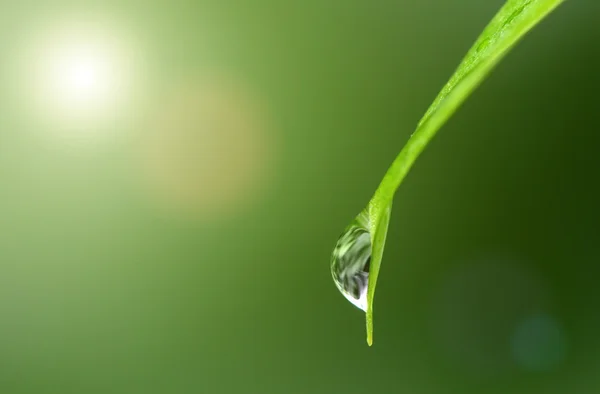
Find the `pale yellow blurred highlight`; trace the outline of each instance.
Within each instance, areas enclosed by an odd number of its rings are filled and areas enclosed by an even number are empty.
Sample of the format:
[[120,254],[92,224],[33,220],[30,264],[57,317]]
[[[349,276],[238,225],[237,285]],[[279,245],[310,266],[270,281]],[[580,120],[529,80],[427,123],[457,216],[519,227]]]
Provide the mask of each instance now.
[[184,80],[169,89],[161,98],[140,143],[142,172],[145,188],[151,201],[161,212],[189,219],[208,219],[234,215],[263,195],[273,172],[272,162],[275,144],[267,109],[256,90],[230,77],[212,75]]

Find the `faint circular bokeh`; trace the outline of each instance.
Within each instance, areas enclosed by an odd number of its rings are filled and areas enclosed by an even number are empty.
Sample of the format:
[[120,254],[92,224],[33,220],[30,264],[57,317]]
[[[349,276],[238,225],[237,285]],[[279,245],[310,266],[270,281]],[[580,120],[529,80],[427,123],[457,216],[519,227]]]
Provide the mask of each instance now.
[[436,353],[456,371],[474,379],[495,377],[519,369],[535,369],[557,364],[562,356],[562,337],[557,325],[545,312],[553,308],[550,292],[543,278],[523,259],[499,256],[491,256],[460,264],[442,276],[431,303],[431,331]]
[[534,314],[525,318],[520,322],[516,326],[512,340],[512,347],[514,359],[519,366],[525,370],[532,371],[547,371],[559,366],[565,356],[566,348],[564,333],[559,323],[549,314]]
[[233,78],[212,75],[181,80],[164,93],[153,110],[140,141],[142,177],[150,201],[166,213],[194,219],[213,218],[234,214],[257,198],[264,191],[273,172],[272,160],[274,144],[270,121],[265,105],[259,94],[247,85]]

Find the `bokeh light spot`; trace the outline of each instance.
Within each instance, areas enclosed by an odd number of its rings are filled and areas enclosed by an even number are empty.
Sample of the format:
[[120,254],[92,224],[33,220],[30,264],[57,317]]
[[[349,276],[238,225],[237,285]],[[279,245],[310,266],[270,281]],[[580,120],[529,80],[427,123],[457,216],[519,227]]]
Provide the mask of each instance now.
[[160,207],[176,215],[182,214],[189,218],[220,218],[238,211],[240,207],[253,200],[265,186],[265,181],[273,169],[271,163],[273,143],[265,108],[257,94],[246,85],[230,78],[213,76],[205,78],[198,77],[183,81],[161,96],[140,144],[144,182],[150,198]]
[[564,357],[566,349],[565,339],[561,328],[556,320],[552,317],[546,314],[534,314],[522,320],[516,327],[512,341],[513,353],[515,360],[519,366],[526,370],[535,371],[544,371],[552,369],[559,366]]
[[510,372],[515,368],[511,340],[516,324],[536,312],[550,308],[551,301],[548,289],[538,273],[530,269],[527,261],[509,256],[491,255],[463,264],[459,264],[441,279],[438,290],[433,296],[431,321],[432,335],[441,359],[457,370],[472,378],[484,379],[497,377]]

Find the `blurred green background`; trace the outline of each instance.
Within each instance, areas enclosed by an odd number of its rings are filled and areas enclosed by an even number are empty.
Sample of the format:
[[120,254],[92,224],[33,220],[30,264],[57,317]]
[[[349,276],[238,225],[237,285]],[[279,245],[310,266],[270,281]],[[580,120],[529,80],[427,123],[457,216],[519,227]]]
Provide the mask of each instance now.
[[396,196],[375,306],[375,344],[367,347],[363,314],[337,292],[329,273],[329,257],[339,233],[365,204],[420,117],[503,0],[321,1],[2,1],[0,8],[0,393],[39,393],[595,393],[600,392],[600,290],[597,284],[600,258],[598,120],[600,80],[600,2],[570,0],[524,39],[442,130],[416,164]]

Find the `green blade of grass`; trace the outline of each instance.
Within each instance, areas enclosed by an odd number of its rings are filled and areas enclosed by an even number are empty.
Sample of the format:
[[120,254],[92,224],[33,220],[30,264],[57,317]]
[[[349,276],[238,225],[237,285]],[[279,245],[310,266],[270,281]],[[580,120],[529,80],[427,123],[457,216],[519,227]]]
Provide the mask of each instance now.
[[370,346],[373,342],[373,304],[376,286],[381,264],[394,194],[419,155],[442,126],[485,78],[494,67],[524,35],[541,21],[554,9],[566,0],[508,0],[487,26],[419,122],[415,131],[388,170],[368,205],[361,214],[368,218],[368,229],[370,233],[372,253],[370,262],[366,313],[367,341]]

